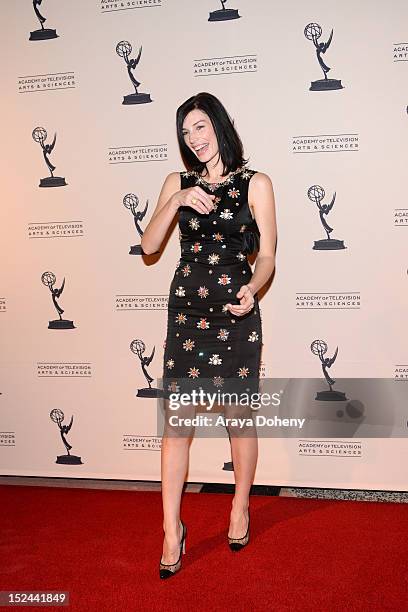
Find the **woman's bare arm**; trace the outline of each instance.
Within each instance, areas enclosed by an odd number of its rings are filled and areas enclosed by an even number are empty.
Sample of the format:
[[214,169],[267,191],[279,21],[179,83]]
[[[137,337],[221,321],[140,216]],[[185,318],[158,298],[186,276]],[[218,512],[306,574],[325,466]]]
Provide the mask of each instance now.
[[248,198],[250,207],[252,207],[257,224],[260,231],[260,247],[256,259],[254,272],[248,286],[253,294],[258,292],[270,278],[275,267],[275,253],[277,234],[276,222],[275,201],[272,183],[268,175],[258,171],[252,178],[249,184]]
[[161,190],[156,207],[148,224],[142,236],[141,245],[143,252],[148,255],[158,251],[162,243],[178,209],[178,203],[172,197],[175,193],[179,191],[181,186],[180,174],[177,172],[173,172],[166,177]]
[[175,172],[168,175],[163,185],[156,207],[143,235],[141,242],[143,252],[148,255],[158,251],[163,241],[176,212],[180,206],[187,206],[202,214],[208,214],[214,207],[213,200],[216,196],[213,194],[207,194],[202,188],[197,185],[181,190],[181,179],[179,173]]
[[236,296],[240,301],[238,305],[229,303],[226,305],[231,313],[238,316],[242,316],[251,310],[254,304],[254,296],[266,283],[270,278],[273,272],[275,265],[275,250],[277,233],[276,226],[274,193],[270,178],[265,174],[257,172],[250,181],[248,193],[248,203],[252,210],[260,232],[260,247],[257,255],[254,272],[251,279],[246,285],[242,285]]

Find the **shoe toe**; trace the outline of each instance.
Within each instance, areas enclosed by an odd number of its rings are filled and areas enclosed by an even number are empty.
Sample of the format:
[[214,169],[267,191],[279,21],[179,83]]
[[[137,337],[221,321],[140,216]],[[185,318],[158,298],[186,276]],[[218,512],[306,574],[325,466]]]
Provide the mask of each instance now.
[[174,573],[169,570],[165,569],[159,569],[160,579],[166,579],[171,577]]

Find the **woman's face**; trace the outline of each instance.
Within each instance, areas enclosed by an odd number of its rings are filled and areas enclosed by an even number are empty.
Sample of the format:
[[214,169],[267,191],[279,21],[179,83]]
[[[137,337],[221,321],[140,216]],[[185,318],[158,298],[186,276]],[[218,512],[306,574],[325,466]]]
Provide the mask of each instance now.
[[213,159],[218,153],[218,144],[216,135],[210,119],[206,113],[198,109],[193,109],[186,117],[184,121],[182,131],[186,144],[193,152],[202,163],[207,163]]

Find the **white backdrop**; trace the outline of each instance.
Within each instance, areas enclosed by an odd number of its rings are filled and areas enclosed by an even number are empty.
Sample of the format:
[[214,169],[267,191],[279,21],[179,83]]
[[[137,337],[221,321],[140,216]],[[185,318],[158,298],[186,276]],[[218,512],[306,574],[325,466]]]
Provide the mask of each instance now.
[[[141,243],[130,211],[122,205],[125,194],[133,193],[148,210],[139,226],[146,227],[166,174],[183,169],[176,144],[175,109],[192,94],[206,90],[218,96],[234,118],[252,168],[268,173],[273,181],[277,206],[278,242],[275,280],[260,302],[263,325],[262,377],[321,377],[320,363],[309,347],[316,338],[327,342],[329,357],[340,347],[331,376],[397,379],[400,386],[407,382],[407,260],[406,155],[408,87],[408,7],[404,1],[295,1],[286,4],[259,0],[230,0],[225,7],[239,10],[240,19],[208,22],[209,13],[221,8],[219,0],[140,0],[108,2],[101,0],[46,0],[38,7],[53,38],[36,33],[41,27],[29,0],[2,2],[2,86],[1,241],[0,324],[1,328],[0,465],[2,474],[159,480],[160,442],[156,435],[156,399],[135,396],[146,383],[138,357],[128,349],[133,339],[143,340],[147,357],[156,348],[148,373],[161,377],[168,288],[180,253],[176,227],[160,257],[129,256],[129,247]],[[407,440],[395,431],[406,431],[406,406],[391,407],[385,395],[381,423],[366,414],[355,423],[350,415],[329,409],[327,436],[320,427],[307,435],[307,449],[300,438],[261,439],[256,483],[399,490],[407,488]],[[192,450],[189,481],[232,482],[232,473],[221,468],[230,458],[228,440],[195,440]],[[312,41],[303,32],[312,21],[323,29],[318,43],[327,42],[333,27],[333,40],[322,58],[331,69],[327,77],[341,80],[343,89],[310,92],[311,82],[323,78]],[[314,242],[326,238],[315,203],[308,198],[308,189],[319,184],[326,194],[321,204],[329,204],[335,192],[336,201],[326,220],[346,248],[334,250],[313,249]],[[139,92],[150,93],[152,103],[122,105],[123,97],[134,92],[123,58],[115,52],[120,40],[132,44],[131,60],[143,53],[133,75],[141,82]],[[47,131],[44,147],[57,140],[48,158],[67,185],[39,188],[40,180],[50,176],[39,143],[31,135],[38,126]],[[46,270],[55,274],[54,290],[66,285],[57,300],[75,329],[48,329],[48,322],[58,318],[49,289],[40,280]],[[74,419],[66,439],[82,463],[66,465],[55,460],[65,452],[57,423],[49,418],[53,409],[63,411],[62,427]]]

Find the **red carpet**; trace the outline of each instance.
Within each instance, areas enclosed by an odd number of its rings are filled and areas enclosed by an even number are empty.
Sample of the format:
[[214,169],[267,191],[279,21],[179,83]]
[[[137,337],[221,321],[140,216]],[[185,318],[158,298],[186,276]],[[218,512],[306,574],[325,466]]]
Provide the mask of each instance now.
[[[183,568],[179,574],[165,582],[158,579],[158,563],[161,552],[161,501],[159,493],[11,486],[0,486],[1,553],[0,590],[70,590],[70,606],[60,610],[104,612],[149,610],[240,611],[335,611],[408,610],[408,508],[406,504],[371,502],[334,501],[256,496],[251,501],[251,541],[247,548],[234,555],[226,545],[226,532],[231,496],[217,494],[185,494],[183,504],[183,517],[188,529],[186,554],[183,558]],[[45,610],[39,607],[20,607],[14,609]]]

